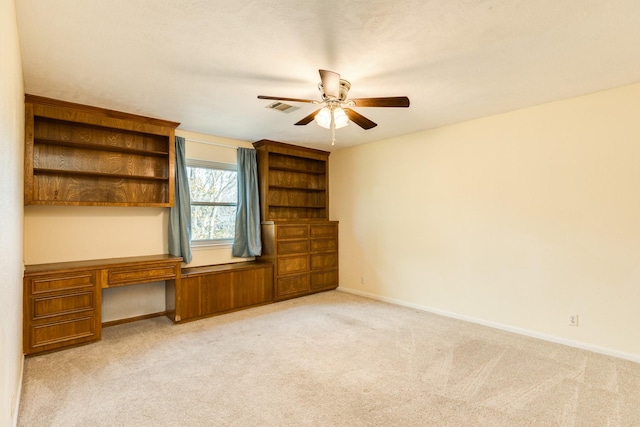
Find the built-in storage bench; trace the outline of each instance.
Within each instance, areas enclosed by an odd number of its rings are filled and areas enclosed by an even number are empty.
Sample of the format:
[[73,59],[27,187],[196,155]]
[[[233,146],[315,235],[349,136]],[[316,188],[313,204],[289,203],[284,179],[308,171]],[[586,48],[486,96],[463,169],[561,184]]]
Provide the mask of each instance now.
[[272,302],[274,297],[273,276],[273,263],[250,261],[243,262],[187,268],[182,268],[181,280],[168,280],[166,287],[166,297],[167,315],[176,323],[215,315]]

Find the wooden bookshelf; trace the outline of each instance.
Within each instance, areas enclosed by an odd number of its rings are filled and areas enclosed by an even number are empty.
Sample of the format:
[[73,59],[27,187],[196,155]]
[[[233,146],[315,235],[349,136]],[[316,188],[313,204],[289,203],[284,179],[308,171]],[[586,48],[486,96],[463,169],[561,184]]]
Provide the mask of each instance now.
[[338,286],[338,222],[328,220],[329,205],[328,182],[328,157],[330,153],[267,140],[262,140],[253,144],[257,151],[262,221],[262,242],[263,252],[260,260],[274,263],[274,300],[281,300],[306,295],[310,293],[334,289]]
[[25,95],[25,204],[46,205],[135,206],[170,207],[174,201],[174,133],[177,123],[30,95]]
[[254,143],[258,157],[262,220],[267,221],[308,219],[328,219],[328,152],[300,147],[267,140],[262,140]]

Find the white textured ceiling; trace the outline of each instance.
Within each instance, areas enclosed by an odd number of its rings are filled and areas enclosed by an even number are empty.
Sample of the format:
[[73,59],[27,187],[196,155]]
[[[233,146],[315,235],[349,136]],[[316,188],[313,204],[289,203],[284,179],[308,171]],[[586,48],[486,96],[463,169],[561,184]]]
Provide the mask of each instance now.
[[355,109],[379,125],[366,131],[353,124],[337,131],[336,148],[364,143],[632,83],[640,82],[640,0],[263,0],[58,0],[52,1],[16,0],[25,85],[27,93],[181,122],[180,129],[249,141],[265,138],[329,150],[330,132],[314,124],[293,127],[294,123],[314,110],[312,104],[294,104],[302,108],[287,114],[263,108],[270,102],[256,99],[258,94],[317,99],[318,68],[333,70],[352,83],[350,97],[409,96],[411,108],[359,108]]

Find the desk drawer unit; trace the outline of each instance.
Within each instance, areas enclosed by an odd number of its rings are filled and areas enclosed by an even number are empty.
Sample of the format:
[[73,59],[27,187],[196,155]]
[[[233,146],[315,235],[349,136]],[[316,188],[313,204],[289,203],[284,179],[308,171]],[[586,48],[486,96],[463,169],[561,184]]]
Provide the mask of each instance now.
[[170,279],[179,284],[181,258],[166,254],[144,256],[75,261],[29,265],[25,267],[23,282],[23,351],[28,355],[60,349],[76,345],[100,340],[102,327],[101,309],[103,288],[166,280]]
[[127,267],[110,269],[108,273],[108,286],[111,287],[168,280],[176,277],[177,271],[175,262],[170,261],[153,265],[148,265]]
[[24,315],[24,352],[28,354],[56,349],[62,347],[92,341],[99,340],[101,332],[100,305],[101,301],[98,280],[98,273],[95,269],[85,271],[73,271],[62,273],[44,273],[31,276],[25,274],[24,283],[25,300]]

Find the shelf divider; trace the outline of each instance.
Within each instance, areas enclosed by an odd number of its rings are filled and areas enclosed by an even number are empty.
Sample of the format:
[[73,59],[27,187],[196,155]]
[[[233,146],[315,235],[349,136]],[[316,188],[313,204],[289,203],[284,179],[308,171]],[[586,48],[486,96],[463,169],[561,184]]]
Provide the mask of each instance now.
[[40,144],[51,145],[92,150],[114,152],[147,156],[164,157],[168,156],[168,152],[152,151],[115,146],[100,144],[96,144],[85,142],[81,142],[67,141],[43,138],[34,138],[34,144]]
[[53,169],[38,168],[34,167],[33,171],[34,175],[47,175],[70,176],[89,177],[104,178],[127,179],[134,179],[156,181],[167,181],[168,177],[149,176],[107,173],[84,171],[77,171]]

